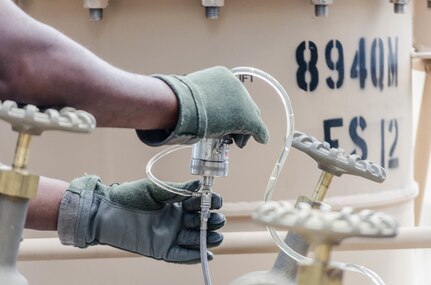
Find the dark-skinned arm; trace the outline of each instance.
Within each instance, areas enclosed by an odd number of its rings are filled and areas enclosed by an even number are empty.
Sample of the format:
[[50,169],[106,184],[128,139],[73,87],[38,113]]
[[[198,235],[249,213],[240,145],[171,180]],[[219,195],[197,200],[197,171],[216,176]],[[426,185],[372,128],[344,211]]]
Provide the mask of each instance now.
[[41,106],[69,106],[88,111],[95,116],[99,127],[125,127],[139,129],[171,129],[175,127],[178,115],[178,104],[174,93],[163,81],[147,76],[127,72],[117,68],[102,60],[85,48],[51,27],[37,21],[26,14],[10,0],[0,0],[0,100],[8,99],[24,103],[29,103]]

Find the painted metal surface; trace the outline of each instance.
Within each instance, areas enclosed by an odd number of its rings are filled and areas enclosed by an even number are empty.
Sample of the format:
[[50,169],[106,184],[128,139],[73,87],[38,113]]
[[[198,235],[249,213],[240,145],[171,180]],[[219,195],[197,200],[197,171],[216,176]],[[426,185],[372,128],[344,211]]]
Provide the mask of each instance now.
[[[334,180],[329,196],[335,205],[380,206],[401,220],[401,225],[411,225],[412,211],[410,201],[416,193],[412,176],[412,142],[410,55],[412,40],[412,21],[411,6],[407,6],[405,14],[395,14],[390,1],[360,0],[335,1],[330,7],[328,17],[316,17],[310,1],[296,0],[249,1],[245,0],[226,1],[216,21],[206,19],[199,1],[186,0],[178,1],[159,0],[155,1],[110,1],[102,21],[90,21],[81,1],[20,0],[21,7],[32,16],[58,29],[112,64],[129,71],[146,74],[161,73],[183,74],[214,65],[257,67],[269,73],[280,81],[289,93],[295,112],[296,129],[341,148],[382,165],[388,170],[385,184],[377,184],[355,177],[344,177]],[[48,134],[35,142],[30,168],[44,175],[69,180],[85,173],[98,173],[107,183],[143,178],[145,171],[145,164],[158,150],[142,145],[131,130],[102,129],[87,137],[66,134],[59,137]],[[264,83],[243,76],[244,83],[257,103],[270,130],[271,140],[265,147],[252,142],[244,150],[232,149],[230,153],[230,172],[228,177],[217,181],[217,190],[234,209],[237,202],[262,200],[268,177],[282,145],[285,116],[278,98]],[[56,278],[44,275],[48,269],[55,268],[59,275],[68,271],[62,266],[76,269],[102,267],[108,270],[91,273],[87,276],[74,276],[74,280],[61,280],[63,284],[87,283],[89,279],[105,284],[119,284],[125,278],[132,284],[141,284],[144,277],[154,284],[178,283],[178,276],[182,276],[186,284],[200,284],[201,276],[198,267],[177,267],[143,259],[138,261],[111,262],[107,260],[81,263],[39,264],[37,272],[30,263],[21,263],[22,271],[35,284],[47,284]],[[292,151],[283,174],[277,186],[279,190],[273,199],[295,199],[299,194],[310,195],[320,175],[314,161],[298,151]],[[372,253],[360,256],[349,253],[342,257],[366,265],[380,273],[389,285],[414,284],[406,275],[412,271],[411,255],[406,253],[390,255]],[[211,263],[215,284],[226,284],[235,277],[249,271],[270,268],[276,256],[251,255],[246,257],[220,257]],[[190,153],[185,151],[161,162],[157,168],[161,178],[173,181],[189,179],[187,172]],[[12,142],[6,138],[0,142],[1,152]],[[176,273],[159,277],[160,269]],[[1,153],[2,161],[7,162],[10,157],[8,153]],[[0,131],[5,134],[10,134],[7,126],[2,125]],[[348,284],[364,284],[364,279],[360,279]],[[231,264],[240,264],[233,273]],[[63,151],[66,144],[70,151]]]

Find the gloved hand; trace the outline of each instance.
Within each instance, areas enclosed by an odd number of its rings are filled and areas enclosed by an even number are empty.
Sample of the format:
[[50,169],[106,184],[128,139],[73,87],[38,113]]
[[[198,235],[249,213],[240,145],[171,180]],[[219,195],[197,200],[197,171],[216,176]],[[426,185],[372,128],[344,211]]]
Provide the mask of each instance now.
[[267,143],[269,136],[265,125],[260,117],[258,108],[251,98],[242,83],[227,69],[223,67],[214,67],[184,76],[168,75],[153,75],[169,85],[176,95],[179,103],[179,116],[175,130],[137,130],[139,138],[145,143],[152,146],[158,146],[166,144],[192,144],[203,138],[217,138],[231,134],[235,142],[240,148],[244,147],[251,135],[258,143]]
[[[103,185],[97,176],[83,176],[72,181],[61,202],[58,221],[58,231],[60,239],[63,244],[84,248],[90,245],[104,244],[150,257],[176,263],[196,263],[200,262],[199,241],[199,232],[200,220],[199,216],[200,198],[180,196],[161,189],[148,179],[109,186]],[[208,232],[207,239],[208,247],[218,246],[223,241],[223,235],[214,231],[225,225],[225,219],[223,215],[218,213],[212,213],[208,222]],[[200,186],[199,181],[193,181],[182,184],[172,184],[179,188],[197,191]],[[217,209],[221,207],[223,199],[215,193],[212,200],[212,208]],[[212,260],[212,254],[208,251],[208,257]]]

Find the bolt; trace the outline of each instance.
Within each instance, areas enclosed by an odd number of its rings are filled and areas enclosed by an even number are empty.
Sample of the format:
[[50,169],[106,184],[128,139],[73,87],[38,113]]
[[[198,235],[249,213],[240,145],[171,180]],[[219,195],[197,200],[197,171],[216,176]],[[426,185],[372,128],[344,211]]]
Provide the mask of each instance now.
[[329,10],[328,5],[324,5],[316,4],[315,7],[315,15],[318,17],[327,17],[329,13]]
[[102,20],[103,16],[103,9],[99,8],[90,8],[89,10],[89,14],[90,20],[97,21],[98,21]]
[[396,3],[394,5],[394,12],[397,14],[403,14],[405,10],[404,7],[405,5],[404,4]]
[[205,12],[207,20],[208,19],[218,19],[219,15],[219,7],[213,6],[207,6],[209,7],[205,7]]

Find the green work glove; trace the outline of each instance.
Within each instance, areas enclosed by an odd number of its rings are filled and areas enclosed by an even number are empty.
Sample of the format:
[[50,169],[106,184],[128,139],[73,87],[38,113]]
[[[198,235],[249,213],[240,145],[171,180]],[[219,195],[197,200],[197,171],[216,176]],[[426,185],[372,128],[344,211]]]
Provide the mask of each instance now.
[[227,69],[223,67],[214,67],[184,76],[168,75],[153,75],[169,85],[176,95],[179,103],[179,116],[175,130],[137,130],[139,138],[145,143],[152,146],[158,146],[166,144],[192,144],[203,138],[218,138],[230,134],[239,148],[244,147],[251,136],[259,143],[267,143],[269,136],[265,125],[260,117],[258,108],[249,95],[242,83]]
[[[177,263],[198,263],[200,259],[199,245],[200,241],[200,219],[199,215],[200,197],[187,197],[174,194],[160,188],[147,179],[109,186],[103,185],[97,176],[83,176],[72,181],[61,202],[58,221],[58,231],[60,239],[63,244],[84,248],[91,245],[104,244],[157,259]],[[218,213],[212,213],[208,222],[207,242],[209,247],[219,246],[224,237],[216,231],[226,223],[223,215]],[[173,184],[179,188],[197,192],[200,186],[199,181],[193,181],[181,184]],[[215,193],[212,200],[212,208],[217,209],[221,207],[223,199]],[[208,251],[208,257],[212,260],[212,254]]]

